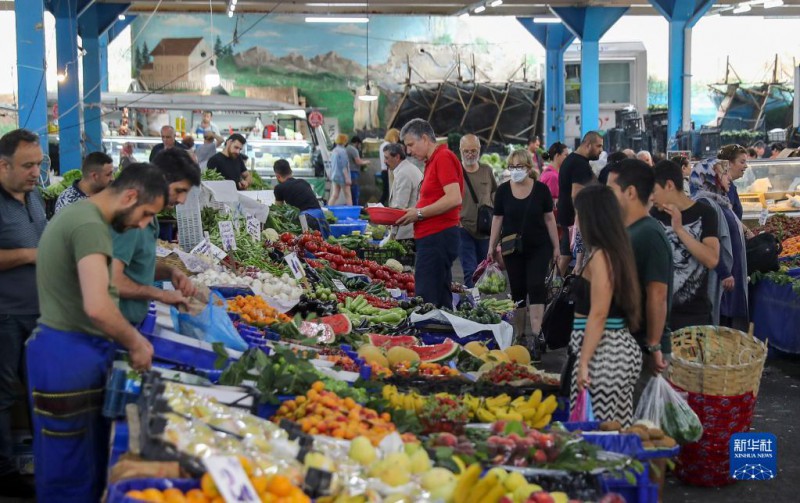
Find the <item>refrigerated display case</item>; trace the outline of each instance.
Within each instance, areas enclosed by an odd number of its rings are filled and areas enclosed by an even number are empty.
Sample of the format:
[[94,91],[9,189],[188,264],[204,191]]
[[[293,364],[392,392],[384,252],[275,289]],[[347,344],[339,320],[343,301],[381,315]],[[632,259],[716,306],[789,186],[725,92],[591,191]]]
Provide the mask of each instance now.
[[313,146],[310,142],[303,140],[299,141],[281,140],[264,140],[254,139],[248,141],[246,147],[246,154],[249,158],[249,167],[255,171],[264,178],[274,178],[273,165],[275,161],[282,158],[288,161],[295,177],[301,178],[314,177],[314,171],[311,162]]
[[800,194],[800,158],[782,158],[780,159],[763,159],[748,161],[748,168],[743,177],[734,182],[738,190],[743,203],[744,215],[743,220],[757,220],[762,209],[766,209],[771,213],[783,212],[791,216],[800,216],[800,207],[795,208],[789,201],[790,197]]
[[161,139],[156,137],[128,136],[113,136],[103,138],[103,145],[107,154],[113,159],[115,168],[120,165],[120,159],[121,151],[125,143],[130,142],[133,148],[133,156],[137,162],[148,162],[150,153],[155,146],[161,143]]

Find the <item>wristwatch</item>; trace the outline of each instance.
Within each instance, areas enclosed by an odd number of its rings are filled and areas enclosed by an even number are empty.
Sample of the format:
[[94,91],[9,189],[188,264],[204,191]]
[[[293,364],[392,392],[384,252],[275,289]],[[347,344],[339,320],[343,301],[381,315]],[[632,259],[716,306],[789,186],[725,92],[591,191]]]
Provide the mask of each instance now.
[[649,345],[645,347],[645,350],[646,354],[650,355],[656,352],[662,351],[661,350],[661,344],[657,344],[653,345]]
[[420,221],[424,219],[422,209],[417,209],[417,217],[418,221]]

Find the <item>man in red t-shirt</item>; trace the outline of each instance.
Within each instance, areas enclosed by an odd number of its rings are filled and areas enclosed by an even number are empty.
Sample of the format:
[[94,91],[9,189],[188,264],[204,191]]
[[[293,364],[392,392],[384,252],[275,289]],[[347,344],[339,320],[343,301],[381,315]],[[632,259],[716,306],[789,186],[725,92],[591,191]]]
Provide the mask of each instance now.
[[452,278],[451,269],[460,247],[459,225],[464,181],[460,161],[445,145],[437,145],[435,133],[429,123],[421,119],[414,119],[407,123],[400,132],[401,141],[405,144],[408,154],[426,163],[417,206],[406,210],[406,215],[398,221],[398,225],[413,223],[416,243],[415,292],[426,301],[440,307],[452,308],[452,295],[450,289]]

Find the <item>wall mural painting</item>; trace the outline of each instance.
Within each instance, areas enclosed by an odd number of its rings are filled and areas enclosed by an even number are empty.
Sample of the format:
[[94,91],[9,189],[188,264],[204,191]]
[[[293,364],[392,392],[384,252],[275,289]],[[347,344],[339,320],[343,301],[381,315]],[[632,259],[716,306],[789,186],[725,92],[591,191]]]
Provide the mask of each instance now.
[[322,109],[326,115],[338,119],[341,131],[382,129],[397,108],[406,82],[433,82],[458,79],[501,82],[522,78],[521,66],[526,66],[528,79],[542,62],[536,55],[542,51],[537,42],[514,19],[502,18],[480,22],[448,17],[371,17],[369,29],[369,78],[372,92],[380,96],[377,102],[362,102],[356,97],[366,91],[366,47],[367,27],[363,24],[307,24],[302,16],[276,16],[262,19],[262,15],[214,16],[212,24],[208,14],[158,15],[151,20],[139,17],[132,25],[133,53],[132,62],[134,74],[151,89],[162,89],[169,92],[202,92],[211,50],[216,57],[222,86],[229,95],[293,102]]

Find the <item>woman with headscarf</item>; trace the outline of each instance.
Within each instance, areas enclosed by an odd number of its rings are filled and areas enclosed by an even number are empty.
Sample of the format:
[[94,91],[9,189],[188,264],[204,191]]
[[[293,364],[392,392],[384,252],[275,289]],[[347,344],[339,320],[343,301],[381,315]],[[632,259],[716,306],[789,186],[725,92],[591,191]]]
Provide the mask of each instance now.
[[[714,158],[695,164],[690,179],[694,199],[713,203],[724,218],[720,219],[721,235],[720,261],[716,270],[722,290],[721,295],[711,296],[712,300],[719,299],[719,324],[747,332],[749,321],[745,241],[742,224],[735,214],[728,196],[732,181],[729,172],[729,161]],[[723,237],[723,233],[728,235],[727,244]],[[719,283],[714,282],[714,287]]]

